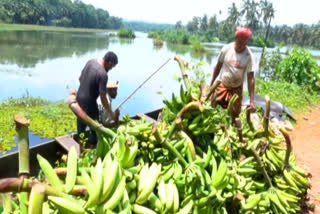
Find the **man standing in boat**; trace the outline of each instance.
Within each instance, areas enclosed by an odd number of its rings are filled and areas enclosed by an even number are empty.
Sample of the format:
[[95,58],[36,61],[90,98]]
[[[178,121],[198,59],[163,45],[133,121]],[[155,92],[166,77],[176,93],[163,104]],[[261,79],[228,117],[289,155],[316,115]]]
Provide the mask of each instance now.
[[[118,61],[117,55],[112,52],[107,52],[102,59],[92,59],[87,62],[81,73],[81,76],[79,77],[80,85],[78,90],[76,99],[81,108],[94,120],[99,120],[99,112],[98,108],[97,99],[100,96],[101,103],[112,119],[113,120],[117,121],[119,116],[119,110],[113,112],[110,103],[107,98],[107,91],[108,73],[111,69],[117,65]],[[89,139],[89,143],[91,147],[97,145],[97,136],[94,130],[89,130],[91,131]],[[78,134],[85,132],[86,126],[78,117],[77,119],[77,126]]]
[[214,102],[221,105],[226,108],[229,102],[231,97],[236,93],[239,97],[236,101],[233,106],[233,112],[235,117],[238,117],[241,111],[241,107],[243,95],[243,86],[245,75],[247,73],[247,80],[250,99],[250,107],[253,112],[256,107],[254,101],[254,95],[255,81],[254,77],[255,65],[254,57],[250,49],[247,45],[248,41],[251,36],[251,31],[249,28],[238,26],[235,32],[235,42],[230,43],[224,46],[221,51],[218,57],[218,61],[214,69],[211,82],[211,86],[214,83],[218,76],[221,81],[220,85],[217,88],[212,98]]

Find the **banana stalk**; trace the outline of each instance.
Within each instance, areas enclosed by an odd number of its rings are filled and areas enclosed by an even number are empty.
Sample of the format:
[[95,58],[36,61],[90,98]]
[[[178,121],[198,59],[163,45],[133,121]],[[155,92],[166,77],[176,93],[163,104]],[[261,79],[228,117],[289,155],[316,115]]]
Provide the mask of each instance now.
[[266,108],[263,119],[263,124],[265,137],[268,137],[269,133],[269,123],[270,109],[270,105],[271,103],[270,98],[267,94],[265,97],[266,103]]
[[290,154],[292,151],[292,146],[290,138],[288,132],[284,129],[286,128],[281,127],[283,128],[280,128],[280,131],[284,137],[286,142],[286,147],[287,145],[285,160],[284,164],[285,168],[291,167],[290,166],[289,162]]
[[37,184],[33,186],[31,190],[29,206],[28,214],[42,214],[42,206],[44,201],[45,193],[45,188],[43,184]]
[[273,186],[270,178],[262,161],[254,149],[255,148],[251,148],[250,150],[252,153],[254,157],[258,163],[258,164],[262,171],[265,178],[268,183],[270,188],[273,188]]
[[[28,178],[30,174],[29,161],[29,143],[28,128],[29,122],[23,115],[19,114],[18,114],[14,116],[14,117],[16,128],[17,134],[18,132],[19,144],[19,176],[22,178]],[[28,212],[28,206],[27,208],[28,200],[28,193],[26,192],[20,192],[19,195],[20,206],[20,210],[22,214],[27,214]]]
[[16,126],[16,130],[18,135],[19,141],[19,175],[26,175],[28,178],[30,170],[29,165],[29,141],[28,130],[29,122],[23,115],[19,114],[18,114],[14,116],[14,118]]
[[203,81],[201,81],[200,86],[200,102],[203,103],[205,102],[207,93],[206,90],[205,82]]
[[236,94],[234,94],[231,98],[228,104],[227,109],[228,114],[230,115],[233,120],[234,120],[235,116],[235,112],[234,111],[233,106],[235,102],[238,98],[239,96]]
[[190,81],[189,83],[188,75],[186,74],[184,61],[178,56],[176,56],[175,55],[174,60],[178,62],[182,75],[183,79],[186,89],[187,90],[189,90],[190,86]]
[[69,93],[68,99],[68,103],[70,108],[78,118],[79,118],[87,125],[95,131],[103,134],[112,138],[116,137],[116,132],[115,134],[112,130],[105,127],[101,124],[97,122],[87,115],[79,105],[76,100],[76,95],[77,93],[75,89],[71,89]]
[[235,121],[235,125],[236,125],[239,137],[239,141],[242,143],[243,143],[243,139],[242,128],[241,120],[238,118],[236,118]]
[[219,80],[215,80],[215,81],[209,88],[209,90],[206,96],[205,100],[206,102],[209,98],[214,92],[216,88],[220,85],[221,81]]
[[179,131],[178,134],[181,138],[186,139],[186,141],[188,148],[191,153],[192,158],[193,162],[196,158],[196,153],[193,141],[192,140],[184,131]]
[[251,110],[252,109],[248,108],[246,110],[246,120],[250,130],[254,132],[255,131],[253,125],[252,121],[251,120]]
[[11,203],[12,199],[10,193],[3,193],[1,194],[0,195],[0,206],[4,207],[3,208],[3,213],[12,213],[12,205]]
[[187,167],[188,163],[186,161],[181,155],[175,148],[175,147],[168,143],[167,139],[165,139],[163,140],[159,132],[156,124],[153,124],[152,130],[152,134],[155,136],[156,140],[159,144],[163,144],[168,150],[180,160],[184,167]]
[[[0,193],[12,192],[16,193],[23,192],[30,192],[33,186],[39,184],[39,182],[28,179],[12,177],[13,178],[10,178],[0,179]],[[63,197],[66,195],[65,194],[46,184],[44,184],[45,191],[46,195],[50,195]],[[87,194],[87,190],[84,186],[80,185],[75,185],[70,193],[72,195],[85,195]]]

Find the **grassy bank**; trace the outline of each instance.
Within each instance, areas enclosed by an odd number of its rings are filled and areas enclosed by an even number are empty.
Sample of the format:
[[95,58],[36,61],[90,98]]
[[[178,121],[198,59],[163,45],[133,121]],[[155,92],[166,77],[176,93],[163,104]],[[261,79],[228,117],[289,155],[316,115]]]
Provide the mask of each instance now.
[[9,99],[4,101],[0,103],[0,151],[9,149],[13,146],[15,146],[14,139],[15,133],[15,127],[13,117],[14,115],[19,113],[24,115],[30,120],[30,124],[29,128],[34,134],[38,134],[43,138],[51,138],[67,134],[68,132],[72,132],[76,131],[76,117],[71,111],[66,103],[62,101],[56,102],[50,102],[39,98],[27,97],[23,97],[18,99]]
[[297,113],[303,112],[307,110],[310,104],[320,104],[320,94],[315,91],[309,90],[302,86],[292,83],[281,81],[264,81],[260,79],[256,79],[256,84],[255,91],[257,95],[263,96],[267,95],[273,100],[280,102],[288,107],[292,112]]
[[81,28],[63,27],[47,26],[37,25],[17,24],[10,24],[0,23],[0,32],[3,31],[26,31],[30,30],[35,31],[56,31],[75,32],[117,32],[114,30],[99,29]]

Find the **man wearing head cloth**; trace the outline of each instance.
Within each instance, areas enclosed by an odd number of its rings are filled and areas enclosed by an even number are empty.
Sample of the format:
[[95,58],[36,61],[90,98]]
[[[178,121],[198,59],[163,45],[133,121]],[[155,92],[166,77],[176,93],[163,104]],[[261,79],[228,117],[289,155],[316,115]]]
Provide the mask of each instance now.
[[231,97],[236,93],[239,97],[236,101],[233,106],[233,112],[235,117],[238,117],[241,111],[241,106],[243,95],[243,84],[245,76],[247,76],[248,88],[249,93],[250,97],[250,107],[253,112],[255,110],[254,95],[255,80],[254,79],[255,64],[254,57],[251,51],[247,45],[248,40],[251,36],[251,31],[249,28],[238,26],[235,32],[235,42],[230,43],[224,46],[219,54],[217,63],[214,69],[212,77],[211,84],[212,85],[218,77],[221,81],[220,85],[217,88],[211,100],[216,103],[221,105],[226,108],[229,102]]

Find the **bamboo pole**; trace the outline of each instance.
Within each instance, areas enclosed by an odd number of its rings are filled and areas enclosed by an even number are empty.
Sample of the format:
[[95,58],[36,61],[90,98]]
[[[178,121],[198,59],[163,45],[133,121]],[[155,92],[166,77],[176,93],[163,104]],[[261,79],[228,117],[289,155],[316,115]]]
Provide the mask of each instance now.
[[186,89],[187,90],[189,90],[190,86],[190,82],[188,78],[188,75],[186,74],[184,61],[178,56],[176,56],[175,55],[174,60],[178,62],[182,75],[183,79]]
[[77,92],[75,89],[71,89],[68,96],[68,102],[69,106],[76,116],[79,118],[87,125],[92,129],[95,131],[107,136],[114,138],[117,135],[112,130],[105,127],[101,124],[94,120],[86,114],[86,113],[79,105],[76,100],[76,96]]

